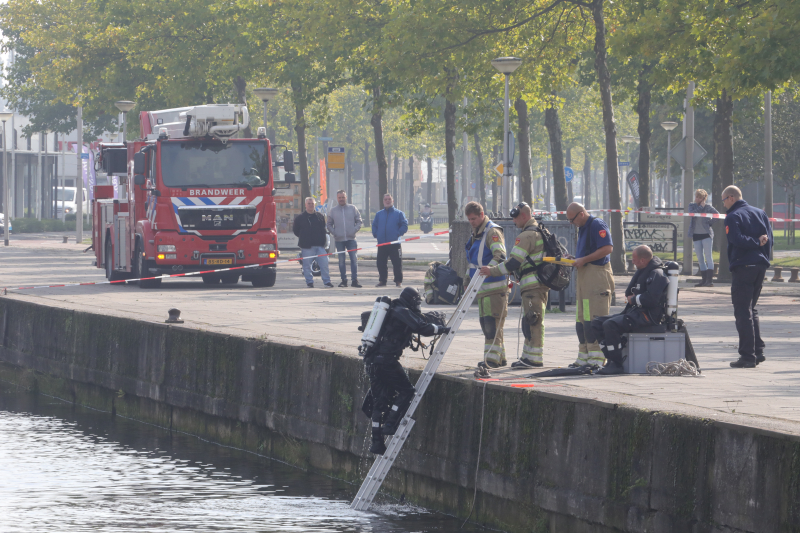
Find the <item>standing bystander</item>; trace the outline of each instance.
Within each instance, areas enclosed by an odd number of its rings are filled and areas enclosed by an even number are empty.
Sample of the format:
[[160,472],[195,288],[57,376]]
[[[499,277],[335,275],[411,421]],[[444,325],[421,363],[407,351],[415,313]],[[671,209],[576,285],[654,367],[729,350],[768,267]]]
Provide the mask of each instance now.
[[329,288],[333,287],[329,275],[327,251],[325,247],[326,243],[326,225],[324,216],[315,210],[315,200],[309,196],[305,201],[305,211],[297,216],[294,221],[293,228],[294,233],[299,239],[298,244],[301,249],[303,275],[309,289],[314,287],[311,266],[315,255],[324,286]]
[[[486,278],[478,291],[477,298],[479,310],[479,322],[485,338],[483,362],[491,369],[506,365],[506,358],[503,340],[503,326],[507,314],[508,284],[507,275],[500,275]],[[493,267],[506,260],[503,230],[485,215],[482,206],[476,202],[469,202],[465,207],[464,212],[472,228],[472,234],[465,247],[468,261],[468,271],[464,281],[465,285],[484,266]]]
[[729,364],[734,368],[752,368],[765,360],[764,352],[765,344],[760,335],[758,312],[755,308],[761,292],[766,270],[770,263],[770,251],[773,245],[773,236],[768,217],[764,211],[750,205],[742,199],[741,190],[735,186],[728,186],[722,193],[723,204],[726,209],[725,228],[728,245],[727,251],[732,279],[731,294],[736,326],[739,335],[738,360]]
[[397,240],[408,231],[408,222],[404,213],[394,207],[392,195],[386,193],[383,199],[384,209],[376,213],[372,223],[372,234],[378,241],[377,266],[379,274],[379,283],[375,286],[382,287],[387,286],[388,274],[388,260],[391,258],[395,283],[397,287],[401,286],[403,280],[402,259],[402,249],[400,243],[386,244]]
[[579,228],[575,262],[576,274],[576,330],[579,342],[579,351],[576,361],[569,367],[578,367],[589,364],[602,366],[605,358],[591,325],[592,320],[597,317],[609,315],[611,299],[614,289],[614,282],[609,255],[614,248],[609,228],[602,219],[590,216],[581,203],[571,203],[567,209],[567,216],[571,224]]
[[338,205],[331,207],[327,220],[327,229],[334,239],[338,257],[341,280],[339,287],[348,287],[345,253],[349,254],[351,269],[352,287],[360,288],[357,277],[357,246],[356,235],[362,225],[362,220],[358,209],[352,204],[347,203],[346,191],[340,190],[336,192]]
[[[712,246],[714,233],[711,226],[714,219],[703,217],[691,217],[688,233],[692,238],[698,262],[699,274],[702,280],[694,287],[713,287],[714,263],[712,253]],[[706,202],[709,193],[702,189],[696,189],[695,194],[695,203],[690,203],[688,209],[688,213],[701,213],[718,214],[717,210]]]

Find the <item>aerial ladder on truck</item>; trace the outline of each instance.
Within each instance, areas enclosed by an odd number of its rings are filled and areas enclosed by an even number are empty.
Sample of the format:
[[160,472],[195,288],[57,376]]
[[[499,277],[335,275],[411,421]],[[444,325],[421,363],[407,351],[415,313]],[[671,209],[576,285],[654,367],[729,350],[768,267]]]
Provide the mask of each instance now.
[[369,507],[398,456],[414,425],[413,415],[446,353],[450,346],[485,277],[476,272],[448,322],[447,327],[451,328],[449,333],[445,335],[443,339],[438,342],[415,386],[415,395],[395,434],[391,438],[383,455],[378,455],[349,508],[356,510],[365,510]]

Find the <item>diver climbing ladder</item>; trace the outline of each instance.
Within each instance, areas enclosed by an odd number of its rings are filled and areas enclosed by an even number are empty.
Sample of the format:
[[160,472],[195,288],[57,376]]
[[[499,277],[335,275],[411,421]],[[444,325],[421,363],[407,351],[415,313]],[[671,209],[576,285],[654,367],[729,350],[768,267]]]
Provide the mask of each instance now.
[[476,272],[476,276],[472,279],[454,312],[447,323],[451,330],[436,346],[415,386],[415,395],[405,415],[399,425],[396,434],[391,437],[385,453],[377,457],[352,503],[350,509],[365,510],[369,507],[400,452],[415,422],[412,417],[416,409],[459,328],[485,277]]

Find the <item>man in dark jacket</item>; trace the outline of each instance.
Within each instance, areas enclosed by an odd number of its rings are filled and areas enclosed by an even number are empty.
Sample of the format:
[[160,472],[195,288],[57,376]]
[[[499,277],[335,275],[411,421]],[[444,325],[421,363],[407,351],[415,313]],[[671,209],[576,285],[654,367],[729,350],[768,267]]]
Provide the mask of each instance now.
[[407,286],[401,293],[399,298],[392,301],[380,339],[365,358],[370,381],[373,400],[372,419],[372,436],[371,453],[383,454],[385,450],[384,435],[394,435],[414,396],[415,390],[399,362],[403,350],[411,344],[413,334],[428,336],[447,334],[451,329],[430,323],[420,312],[421,297],[416,289]]
[[315,210],[315,200],[309,196],[305,201],[305,211],[296,217],[293,224],[294,234],[299,238],[298,245],[301,250],[303,275],[309,289],[314,287],[311,265],[315,257],[320,270],[321,277],[326,288],[333,288],[329,275],[327,251],[325,247],[327,234],[325,217]]
[[738,360],[729,364],[734,368],[752,368],[765,360],[764,351],[765,344],[760,335],[758,312],[755,308],[760,295],[766,270],[770,263],[770,251],[773,245],[773,236],[768,217],[764,211],[748,204],[742,198],[741,190],[734,186],[729,186],[722,192],[722,199],[727,212],[725,220],[725,228],[728,244],[727,251],[732,278],[731,293],[736,326],[739,336]]
[[592,320],[591,327],[607,360],[606,365],[597,373],[608,375],[623,373],[622,347],[622,334],[632,332],[639,327],[660,324],[663,319],[666,292],[669,282],[663,270],[663,265],[659,257],[654,257],[651,249],[646,244],[633,249],[632,260],[637,270],[627,288],[625,294],[628,303],[621,314],[599,317]]
[[377,265],[379,273],[379,283],[375,286],[382,287],[387,286],[388,274],[388,259],[391,258],[395,283],[397,287],[401,286],[403,280],[402,261],[402,251],[400,243],[386,244],[397,240],[408,231],[408,222],[404,213],[394,207],[392,196],[387,193],[383,199],[384,209],[376,213],[372,223],[372,235],[378,240]]

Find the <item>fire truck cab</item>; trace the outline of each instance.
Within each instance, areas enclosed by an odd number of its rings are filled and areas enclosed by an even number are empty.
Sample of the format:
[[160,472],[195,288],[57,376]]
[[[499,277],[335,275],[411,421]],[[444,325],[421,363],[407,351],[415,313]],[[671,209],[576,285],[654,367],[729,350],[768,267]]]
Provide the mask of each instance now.
[[[274,189],[288,187],[295,181],[293,153],[289,150],[284,151],[284,161],[273,162],[272,148],[263,128],[258,129],[258,138],[233,138],[249,124],[248,110],[244,105],[219,104],[140,112],[141,139],[132,142],[101,144],[98,165],[110,175],[118,175],[120,182],[116,199],[113,186],[95,187],[93,244],[98,268],[104,268],[109,280],[135,279],[187,272],[201,272],[230,267],[249,267],[225,272],[201,274],[206,284],[237,283],[240,277],[258,287],[272,287],[277,279],[275,262],[278,257]],[[141,288],[156,288],[162,283],[160,279],[142,279],[138,283]],[[286,178],[276,184],[275,175]],[[272,171],[284,166],[284,173]]]

